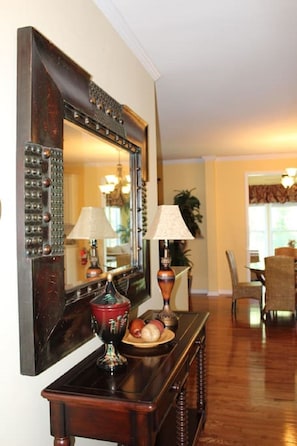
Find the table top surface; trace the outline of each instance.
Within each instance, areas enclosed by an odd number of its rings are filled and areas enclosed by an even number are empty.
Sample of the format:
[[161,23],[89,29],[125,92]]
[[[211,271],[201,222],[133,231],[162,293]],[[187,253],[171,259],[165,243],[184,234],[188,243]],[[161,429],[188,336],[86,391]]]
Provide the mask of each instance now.
[[[252,271],[265,273],[265,263],[264,261],[260,261],[258,262],[252,262],[248,264],[247,265],[246,267]],[[297,263],[295,260],[295,269],[297,273]]]
[[[121,343],[119,350],[129,361],[124,371],[112,376],[96,367],[96,360],[102,354],[104,346],[102,346],[42,391],[42,396],[49,400],[68,401],[74,398],[95,398],[99,403],[108,400],[109,404],[113,402],[145,404],[155,402],[162,392],[167,390],[172,385],[171,376],[178,374],[183,365],[185,358],[205,324],[209,315],[208,313],[175,312],[179,319],[174,339],[170,342],[151,348],[139,348]],[[158,312],[149,311],[142,315],[145,320],[155,317]]]
[[247,265],[247,268],[253,271],[260,271],[264,272],[265,270],[265,263],[262,261],[258,261],[260,262],[252,262]]

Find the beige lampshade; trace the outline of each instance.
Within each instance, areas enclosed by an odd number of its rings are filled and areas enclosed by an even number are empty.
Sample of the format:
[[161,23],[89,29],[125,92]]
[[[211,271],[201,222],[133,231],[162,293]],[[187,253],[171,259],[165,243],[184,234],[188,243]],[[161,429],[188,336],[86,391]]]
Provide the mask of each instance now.
[[96,240],[114,238],[118,238],[116,233],[111,226],[105,214],[104,208],[96,207],[82,207],[80,215],[74,227],[70,233],[67,238],[72,239],[85,239]]
[[182,216],[178,205],[159,205],[156,214],[144,238],[146,239],[165,240],[187,240],[194,239],[193,235],[191,234],[184,221]]

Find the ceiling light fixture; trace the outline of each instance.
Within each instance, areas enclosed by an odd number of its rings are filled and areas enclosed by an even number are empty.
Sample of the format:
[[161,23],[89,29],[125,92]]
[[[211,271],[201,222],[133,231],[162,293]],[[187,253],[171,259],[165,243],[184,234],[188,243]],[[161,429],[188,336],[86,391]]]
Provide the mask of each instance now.
[[284,186],[282,187],[288,188],[292,187],[295,182],[296,178],[297,168],[286,168],[284,173],[281,178],[281,184]]

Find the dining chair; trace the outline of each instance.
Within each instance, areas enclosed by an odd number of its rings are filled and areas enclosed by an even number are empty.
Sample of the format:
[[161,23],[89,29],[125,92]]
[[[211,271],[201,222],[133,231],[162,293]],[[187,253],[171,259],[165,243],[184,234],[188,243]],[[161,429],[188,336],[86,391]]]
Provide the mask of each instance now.
[[293,313],[296,318],[296,299],[295,276],[295,265],[294,258],[289,256],[282,256],[278,255],[276,256],[269,256],[264,259],[265,265],[265,286],[266,290],[265,297],[265,305],[263,311],[263,315],[271,314],[269,312],[280,311],[289,311]]
[[281,255],[284,256],[289,256],[294,258],[297,259],[297,249],[289,246],[283,246],[285,247],[281,247],[275,248],[274,253],[277,256]]
[[262,315],[262,283],[259,281],[239,282],[238,277],[237,266],[234,254],[232,250],[226,250],[226,255],[229,267],[231,277],[232,287],[232,304],[231,309],[232,313],[236,314],[236,304],[238,299],[246,298],[255,299],[259,301],[259,306]]
[[[255,263],[253,262],[258,262],[260,261],[260,257],[259,252],[258,250],[250,250],[249,253],[249,261]],[[255,272],[251,271],[250,276],[251,281],[256,281],[258,280],[257,276]]]

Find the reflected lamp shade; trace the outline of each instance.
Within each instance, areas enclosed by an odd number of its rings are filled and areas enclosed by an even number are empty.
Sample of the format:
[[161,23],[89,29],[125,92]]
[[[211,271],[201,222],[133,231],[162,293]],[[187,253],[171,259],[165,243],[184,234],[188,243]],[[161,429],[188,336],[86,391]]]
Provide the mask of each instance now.
[[185,223],[182,216],[178,205],[159,205],[154,218],[144,238],[150,240],[148,239],[157,240],[189,240],[194,238]]
[[70,233],[67,238],[72,239],[86,239],[93,240],[115,238],[118,236],[111,226],[105,214],[104,208],[96,207],[83,207],[80,214],[78,219],[74,227]]
[[94,207],[83,207],[76,223],[74,227],[67,238],[72,239],[86,239],[90,240],[90,265],[86,273],[86,277],[91,280],[98,278],[103,271],[102,270],[98,263],[97,242],[98,239],[102,239],[117,238],[117,235],[111,226],[105,214],[104,208]]

